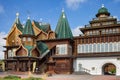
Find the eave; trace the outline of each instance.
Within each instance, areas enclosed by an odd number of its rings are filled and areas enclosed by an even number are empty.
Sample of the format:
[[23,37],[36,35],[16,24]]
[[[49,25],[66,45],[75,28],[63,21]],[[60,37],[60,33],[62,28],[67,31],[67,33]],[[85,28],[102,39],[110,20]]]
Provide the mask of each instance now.
[[116,33],[112,34],[104,34],[98,35],[94,35],[82,36],[78,36],[74,37],[74,39],[78,39],[82,38],[80,39],[85,38],[97,38],[110,36],[120,36],[120,33]]
[[24,60],[26,60],[30,59],[28,60],[35,60],[38,59],[36,60],[40,59],[38,60],[42,59],[40,57],[36,57],[26,56],[16,56],[12,58],[22,60],[26,59]]
[[26,34],[19,35],[20,38],[25,37],[29,37],[36,38],[36,36],[34,35],[27,34]]
[[80,28],[80,32],[81,30],[84,34],[85,31],[98,29],[109,28],[113,28],[120,27],[120,24],[113,24],[109,25],[105,25],[97,26],[92,27],[94,26],[88,27]]
[[5,48],[18,48],[20,46],[18,45],[14,45],[10,46],[2,46]]
[[56,55],[52,56],[52,58],[73,58],[73,56],[71,55]]
[[105,19],[101,19],[89,21],[90,24],[98,22],[104,22],[113,21],[117,21],[117,19],[115,18],[108,18],[110,19],[107,18]]
[[43,40],[39,40],[37,41],[47,42],[51,42],[56,41],[54,42],[61,41],[68,41],[72,42],[74,41],[70,38],[65,38],[61,39],[51,39]]
[[120,52],[104,52],[100,53],[80,53],[75,57],[78,58],[87,58],[100,57],[120,57]]

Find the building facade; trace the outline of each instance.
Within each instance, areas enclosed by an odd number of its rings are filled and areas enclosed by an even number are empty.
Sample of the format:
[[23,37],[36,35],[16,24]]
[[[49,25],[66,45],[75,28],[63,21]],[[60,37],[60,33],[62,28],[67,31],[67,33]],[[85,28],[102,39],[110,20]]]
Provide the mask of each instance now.
[[117,19],[111,16],[107,9],[103,6],[98,10],[98,13],[96,14],[96,18],[93,18],[93,20],[89,22],[89,25],[85,25],[84,28],[80,28],[81,32],[82,30],[83,35],[81,35],[78,37],[76,37],[74,38],[75,46],[74,46],[76,50],[75,49],[76,59],[74,61],[74,70],[77,71],[85,71],[91,74],[96,75],[107,74],[111,74],[120,75],[120,65],[119,61],[120,51],[120,24],[117,20]]
[[96,18],[93,18],[93,20],[89,22],[89,25],[85,25],[82,29],[81,27],[80,30],[83,34],[78,36],[73,36],[65,13],[63,9],[59,19],[56,27],[55,32],[51,30],[50,24],[34,21],[31,22],[29,16],[24,27],[23,26],[20,22],[18,13],[16,14],[17,16],[15,21],[8,35],[5,39],[6,39],[6,46],[3,46],[6,48],[5,53],[5,60],[4,58],[5,64],[5,70],[8,71],[8,70],[15,71],[25,71],[38,72],[40,73],[45,72],[61,74],[69,74],[75,72],[85,72],[94,75],[104,75],[108,74],[115,75],[120,75],[120,45],[120,22],[115,18],[111,16],[109,11],[102,5],[103,6],[99,9],[97,15],[96,13]]

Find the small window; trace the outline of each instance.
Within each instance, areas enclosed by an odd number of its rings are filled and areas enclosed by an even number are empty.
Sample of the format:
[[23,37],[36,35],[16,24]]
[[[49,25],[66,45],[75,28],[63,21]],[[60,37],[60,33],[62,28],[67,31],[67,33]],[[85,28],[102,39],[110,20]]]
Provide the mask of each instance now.
[[28,41],[31,41],[31,38],[28,38]]
[[23,41],[26,41],[26,38],[24,36]]
[[8,57],[12,57],[12,50],[8,50]]
[[67,44],[60,44],[62,45],[57,45],[56,48],[56,53],[59,54],[64,54],[62,55],[67,54]]

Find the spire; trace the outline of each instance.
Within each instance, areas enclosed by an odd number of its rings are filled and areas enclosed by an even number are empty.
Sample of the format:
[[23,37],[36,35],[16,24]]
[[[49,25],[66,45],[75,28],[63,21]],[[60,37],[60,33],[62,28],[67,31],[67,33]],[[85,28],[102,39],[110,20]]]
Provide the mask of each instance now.
[[30,19],[30,17],[29,15],[27,19]]
[[104,8],[104,4],[103,3],[101,7]]
[[17,28],[22,32],[23,28],[19,19],[19,12],[16,13],[16,18],[14,24],[16,24]]
[[62,9],[63,16],[61,17],[65,18],[64,8],[62,8]]
[[34,32],[32,24],[30,18],[28,17],[27,21],[23,30],[23,34],[30,35],[34,35]]
[[19,13],[17,11],[16,16],[16,18],[15,23],[20,24],[21,24],[19,18]]
[[16,18],[19,18],[19,13],[17,11],[16,16]]
[[69,38],[73,38],[72,32],[69,25],[68,21],[65,14],[64,9],[62,9],[62,13],[59,19],[55,30],[56,36],[58,39]]
[[64,12],[64,8],[62,8],[62,12]]

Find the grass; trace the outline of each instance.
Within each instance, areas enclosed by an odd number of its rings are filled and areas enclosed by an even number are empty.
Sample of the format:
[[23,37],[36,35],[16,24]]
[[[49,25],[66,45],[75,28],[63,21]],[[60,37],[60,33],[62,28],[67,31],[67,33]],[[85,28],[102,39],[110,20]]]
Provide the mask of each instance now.
[[41,78],[29,77],[30,78],[20,79],[23,80],[44,80]]
[[9,76],[6,76],[2,78],[0,78],[0,80],[44,80],[42,78],[38,78],[32,77],[21,79],[21,77],[11,75],[7,75]]

